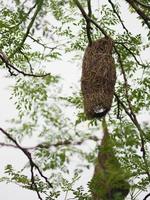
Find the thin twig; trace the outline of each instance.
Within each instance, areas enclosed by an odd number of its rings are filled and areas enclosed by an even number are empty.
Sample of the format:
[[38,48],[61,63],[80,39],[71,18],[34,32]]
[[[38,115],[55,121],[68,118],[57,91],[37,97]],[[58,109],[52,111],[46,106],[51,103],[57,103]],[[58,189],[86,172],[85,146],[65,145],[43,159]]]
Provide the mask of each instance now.
[[77,6],[81,12],[84,18],[88,21],[89,21],[97,27],[103,34],[103,36],[104,34],[107,38],[108,36],[105,30],[100,26],[92,19],[88,16],[82,6],[78,0],[73,0],[74,2]]
[[64,200],[67,200],[68,193],[68,189],[65,193],[65,195]]
[[129,110],[125,105],[122,100],[121,100],[117,94],[118,93],[114,93],[114,95],[116,98],[117,102],[121,105],[125,112],[129,117],[134,124],[134,120],[133,117],[129,111]]
[[16,145],[4,143],[2,142],[0,142],[0,147],[6,147],[17,148],[18,150],[18,147]]
[[44,74],[35,74],[27,73],[17,68],[13,65],[10,63],[9,62],[8,57],[2,52],[0,52],[0,57],[3,62],[6,66],[6,67],[9,71],[11,76],[15,76],[19,75],[14,73],[13,74],[12,69],[18,73],[24,75],[22,76],[27,76],[39,78],[41,77],[50,76],[51,74],[50,73]]
[[125,93],[126,97],[130,112],[130,116],[132,116],[132,120],[136,126],[139,132],[141,141],[141,150],[143,154],[143,159],[146,167],[146,171],[150,182],[150,174],[148,164],[146,158],[145,142],[144,139],[144,133],[140,125],[132,108],[132,105],[129,97],[128,88],[128,83],[125,72],[123,64],[120,53],[118,51],[116,47],[115,50],[118,56],[118,59],[122,72],[125,85]]
[[[145,166],[145,170],[147,174],[149,181],[150,183],[150,175],[149,168],[146,158],[145,142],[144,139],[144,133],[141,127],[133,110],[133,107],[131,102],[130,99],[128,91],[128,83],[126,75],[124,68],[123,62],[120,54],[116,47],[114,47],[116,53],[118,57],[118,61],[120,65],[123,76],[124,81],[125,85],[125,94],[128,105],[130,112],[126,112],[127,109],[125,109],[125,111],[131,119],[134,124],[137,128],[139,132],[141,143],[141,147],[142,155]],[[116,97],[118,101],[120,100]]]
[[[39,39],[37,39],[30,35],[27,36],[32,39],[34,42],[36,42],[37,44],[41,45],[44,49],[50,49],[51,51],[55,50],[57,47],[61,46],[61,45],[58,45],[53,47],[49,47],[49,46],[47,46],[47,45],[39,41]],[[62,45],[63,45],[63,44]]]
[[29,16],[32,11],[36,6],[36,2],[29,10],[26,14],[26,18]]
[[135,114],[130,110],[130,112],[127,110],[129,110],[125,105],[120,99],[118,95],[116,93],[114,94],[117,100],[120,104],[133,123],[135,125],[139,132],[141,142],[141,146],[142,156],[145,166],[145,170],[148,177],[149,183],[150,181],[150,177],[149,166],[146,159],[146,155],[145,144],[144,137],[144,133],[137,119]]
[[28,26],[25,35],[24,33],[24,37],[23,37],[21,42],[20,43],[12,53],[9,57],[10,58],[11,58],[21,49],[25,42],[27,38],[34,23],[34,21],[35,21],[38,14],[41,8],[43,1],[37,1],[38,3],[36,5],[37,7],[33,16]]
[[36,170],[37,168],[37,170],[42,178],[45,179],[46,183],[50,186],[48,187],[52,187],[52,184],[49,182],[47,177],[43,175],[43,174],[38,166],[33,160],[31,155],[29,151],[21,146],[19,144],[11,135],[4,130],[5,129],[0,128],[0,130],[6,137],[7,135],[7,138],[11,140],[18,148],[19,149],[25,154],[28,159],[32,168],[33,166]]
[[26,56],[24,52],[20,50],[20,52],[24,57],[29,65],[31,74],[33,74],[33,71],[32,66],[29,59],[27,55]]
[[120,53],[119,52],[116,47],[114,47],[115,51],[116,52],[118,57],[118,61],[120,65],[124,80],[125,86],[125,93],[129,108],[132,113],[133,111],[132,106],[129,98],[128,89],[128,83],[125,72],[123,65],[123,64]]
[[[55,147],[64,146],[71,145],[75,146],[76,145],[80,145],[84,142],[86,141],[84,140],[92,140],[96,142],[100,141],[99,140],[96,136],[91,136],[85,139],[82,139],[82,140],[74,142],[71,140],[60,141],[56,143],[52,144],[48,143],[41,143],[35,146],[31,147],[21,147],[24,149],[29,151],[31,150],[35,150],[39,148],[45,148],[47,149],[51,147]],[[4,143],[2,141],[0,144],[1,147],[5,147],[18,148],[16,145]]]
[[131,55],[133,57],[137,64],[143,67],[146,67],[146,65],[145,65],[139,61],[133,52],[122,42],[115,41],[116,44],[119,44],[123,46]]
[[[8,70],[11,76],[16,76],[18,75],[14,73],[11,68],[7,63],[9,62],[8,59],[8,58],[5,53],[4,54],[1,50],[0,52],[0,57],[3,63],[5,63],[6,67]],[[2,64],[1,62],[0,64]]]
[[8,133],[3,129],[1,127],[0,130],[6,137],[7,135],[7,138],[11,140],[18,148],[19,149],[24,153],[29,160],[31,169],[31,181],[32,185],[30,186],[34,185],[36,187],[34,188],[37,194],[39,199],[42,200],[41,196],[40,195],[36,184],[35,181],[33,169],[34,167],[37,168],[35,163],[33,161],[31,155],[27,150],[20,146],[18,142]]
[[[91,25],[90,21],[86,19],[87,27],[86,26],[87,30],[87,36],[89,41],[89,45],[90,47],[92,43],[91,32]],[[92,12],[91,4],[91,0],[87,0],[88,10],[88,17],[91,18]]]
[[91,19],[92,13],[91,0],[87,0],[88,10],[88,15]]
[[32,185],[31,183],[31,189],[35,189],[36,192],[39,199],[42,200],[43,200],[38,189],[37,185],[35,181],[34,172],[34,166],[30,161],[31,173],[31,181]]
[[107,1],[110,3],[110,4],[114,12],[118,18],[123,28],[127,33],[130,38],[130,34],[128,30],[124,24],[122,19],[121,18],[121,17],[115,7],[114,3],[110,0]]
[[118,100],[117,102],[117,119],[121,119],[120,114],[120,104]]
[[149,196],[150,198],[150,193],[146,195],[143,200],[146,200]]

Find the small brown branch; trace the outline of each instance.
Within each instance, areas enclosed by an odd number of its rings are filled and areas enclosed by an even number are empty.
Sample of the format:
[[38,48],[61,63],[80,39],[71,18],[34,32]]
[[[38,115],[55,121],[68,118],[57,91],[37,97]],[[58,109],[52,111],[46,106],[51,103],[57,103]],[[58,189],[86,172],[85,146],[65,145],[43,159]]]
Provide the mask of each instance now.
[[88,16],[82,6],[78,0],[73,0],[74,2],[77,6],[81,12],[86,21],[89,21],[97,27],[103,34],[103,36],[104,34],[107,38],[108,36],[105,30],[101,27],[92,19]]
[[0,147],[8,147],[17,148],[18,150],[18,147],[12,144],[8,144],[6,143],[0,142]]
[[31,189],[34,189],[36,191],[37,195],[40,200],[43,200],[38,189],[37,185],[35,181],[34,172],[34,166],[30,161],[31,173],[31,181],[32,185],[31,183]]
[[36,2],[29,10],[26,14],[26,18],[29,16],[32,11],[36,6]]
[[119,44],[123,46],[131,55],[133,57],[137,64],[143,67],[146,67],[146,65],[145,65],[139,61],[134,53],[122,42],[119,42],[115,41],[116,44]]
[[[144,133],[141,127],[133,110],[131,102],[129,97],[128,88],[128,83],[125,72],[123,64],[120,53],[119,52],[116,47],[114,47],[115,49],[116,54],[117,52],[118,57],[118,61],[120,64],[120,65],[122,72],[124,80],[125,86],[125,94],[128,105],[130,112],[130,114],[128,115],[137,128],[139,132],[141,141],[141,150],[143,154],[143,158],[145,165],[146,169],[145,169],[150,183],[150,174],[148,164],[146,158],[145,142],[144,139]],[[127,111],[126,113],[128,113]]]
[[9,139],[15,144],[17,148],[21,150],[26,156],[29,160],[31,169],[31,179],[32,185],[30,186],[34,185],[36,187],[34,188],[37,194],[39,199],[42,200],[42,199],[37,188],[37,186],[35,182],[33,169],[34,167],[37,168],[35,163],[33,161],[31,155],[27,150],[20,146],[18,142],[8,133],[4,130],[5,129],[0,128],[0,131]]
[[23,45],[30,32],[31,29],[38,14],[42,5],[42,1],[36,1],[40,3],[37,3],[37,9],[36,9],[34,14],[28,26],[25,34],[18,48],[20,49]]
[[[91,32],[91,25],[89,20],[86,20],[87,26],[87,35],[89,42],[90,47],[92,43]],[[87,0],[88,10],[88,17],[91,18],[92,12],[91,4],[91,0]]]
[[4,130],[5,129],[0,128],[0,131],[9,139],[16,145],[16,147],[22,151],[28,159],[30,163],[31,171],[31,175],[32,179],[31,180],[34,185],[35,185],[35,180],[33,183],[33,178],[34,174],[33,169],[34,168],[38,171],[40,175],[46,182],[49,186],[51,188],[52,188],[52,184],[49,182],[47,177],[43,175],[42,171],[40,169],[37,164],[33,161],[32,157],[29,151],[21,146],[20,145],[11,135]]
[[[47,149],[51,147],[57,147],[61,146],[74,145],[74,146],[76,145],[80,145],[86,140],[92,140],[96,142],[100,141],[99,140],[96,136],[91,136],[85,139],[79,140],[81,141],[72,142],[72,140],[67,140],[58,142],[54,144],[46,143],[41,143],[35,146],[31,147],[21,147],[24,149],[28,151],[33,150],[35,150],[39,148],[45,148]],[[0,147],[5,147],[18,148],[16,145],[4,143],[1,142],[0,145]]]
[[79,141],[72,142],[72,140],[59,141],[59,142],[52,144],[47,143],[43,143],[39,144],[34,147],[28,148],[31,149],[46,148],[54,147],[65,146],[71,145],[75,146],[76,145],[80,145],[84,142],[86,141],[84,140],[92,140],[96,142],[100,141],[99,140],[96,136],[89,136],[88,138],[84,139],[83,139]]
[[146,195],[143,200],[146,200],[149,196],[150,198],[150,193]]
[[134,120],[132,115],[129,110],[122,101],[117,94],[118,93],[114,93],[114,95],[116,98],[117,102],[121,105],[125,112],[129,117],[134,124]]
[[24,0],[22,4],[22,8],[23,7],[28,0]]
[[30,22],[24,35],[21,42],[20,43],[9,57],[10,58],[12,58],[19,50],[20,52],[20,50],[24,44],[27,38],[34,23],[34,21],[35,21],[38,14],[40,10],[43,3],[43,1],[37,1],[36,5],[37,7],[33,16]]
[[121,17],[115,7],[114,3],[110,0],[107,1],[110,3],[110,4],[114,12],[118,18],[124,30],[125,30],[129,37],[130,37],[130,34],[128,30],[124,24],[123,19],[122,21]]
[[[39,41],[39,40],[30,35],[27,36],[32,39],[33,41],[42,46],[44,49],[50,49],[52,51],[55,50],[57,47],[61,46],[61,45],[57,45],[58,46],[50,47],[45,44]],[[63,45],[63,44],[62,45]]]
[[[8,70],[11,76],[16,76],[18,75],[13,72],[12,71],[11,67],[7,64],[8,62],[8,58],[5,53],[4,54],[1,50],[0,53],[0,57],[3,63],[5,63],[6,67]],[[1,63],[0,62],[0,64],[1,64]]]
[[121,119],[120,112],[120,103],[116,98],[117,102],[117,119]]
[[[48,76],[52,75],[49,73],[41,75],[42,74],[33,74],[27,73],[23,71],[21,71],[21,70],[17,68],[13,65],[10,63],[9,62],[8,57],[2,52],[0,52],[0,57],[3,63],[5,63],[6,67],[9,71],[11,76],[18,76],[16,75],[21,74],[24,76],[27,76],[39,78],[47,76]],[[12,69],[18,73],[19,74],[16,74],[12,72]]]
[[124,0],[129,3],[129,4],[136,12],[143,20],[149,29],[150,29],[150,19],[148,15],[147,15],[139,8],[134,0]]
[[31,74],[33,74],[33,71],[32,66],[28,57],[29,56],[26,56],[24,52],[20,50],[20,52],[24,57],[29,65]]
[[133,112],[133,111],[131,103],[129,98],[128,89],[128,83],[125,72],[123,64],[120,53],[119,52],[116,47],[114,47],[116,54],[117,52],[118,57],[118,61],[120,65],[124,80],[125,86],[125,93],[129,108],[131,112],[132,114]]
[[150,176],[149,167],[148,163],[146,159],[146,153],[145,146],[144,135],[145,135],[136,117],[136,116],[133,111],[129,110],[131,111],[129,112],[127,107],[125,105],[120,99],[118,95],[116,93],[114,94],[117,100],[120,104],[133,123],[137,129],[139,133],[141,142],[141,148],[142,156],[145,166],[145,170],[148,177],[149,183],[150,181]]
[[91,17],[92,13],[91,0],[87,0],[88,10],[88,16]]

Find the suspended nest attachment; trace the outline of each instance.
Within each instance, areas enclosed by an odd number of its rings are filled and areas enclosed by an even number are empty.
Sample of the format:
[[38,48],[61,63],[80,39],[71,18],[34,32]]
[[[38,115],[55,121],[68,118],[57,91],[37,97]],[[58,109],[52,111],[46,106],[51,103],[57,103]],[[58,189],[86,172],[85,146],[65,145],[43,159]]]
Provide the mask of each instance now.
[[84,108],[85,113],[86,115],[89,119],[94,118],[100,118],[106,115],[107,113],[110,109],[111,108],[114,91],[114,87],[116,80],[116,73],[114,60],[112,56],[113,42],[114,41],[110,38],[107,37],[100,39],[93,42],[92,45],[87,47],[85,51],[82,67],[81,88],[83,96]]

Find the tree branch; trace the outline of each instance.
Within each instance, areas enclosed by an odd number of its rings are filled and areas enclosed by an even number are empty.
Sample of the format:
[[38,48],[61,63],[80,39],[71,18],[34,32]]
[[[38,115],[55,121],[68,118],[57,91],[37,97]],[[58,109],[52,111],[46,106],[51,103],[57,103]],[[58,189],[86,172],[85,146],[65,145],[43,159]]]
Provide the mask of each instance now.
[[34,167],[30,161],[31,173],[31,181],[32,185],[31,183],[31,189],[35,189],[36,192],[39,199],[42,200],[43,200],[39,192],[37,185],[35,181],[34,174]]
[[128,30],[125,26],[122,19],[121,18],[121,17],[118,13],[118,12],[115,7],[115,6],[111,0],[108,0],[108,1],[110,4],[114,12],[118,18],[123,28],[127,33],[130,38],[130,34]]
[[145,166],[145,171],[147,175],[149,181],[150,183],[150,175],[148,161],[147,163],[146,156],[145,144],[144,137],[144,133],[137,119],[135,114],[130,110],[130,111],[129,113],[128,109],[120,99],[118,95],[116,93],[114,94],[117,100],[120,104],[133,123],[135,125],[139,132],[141,142],[141,146],[142,156]]
[[121,58],[121,56],[119,52],[116,47],[114,47],[116,54],[117,52],[118,57],[118,61],[120,65],[123,76],[124,81],[125,85],[125,94],[128,105],[130,112],[128,112],[128,108],[126,108],[124,104],[120,101],[116,94],[115,95],[117,99],[118,103],[119,101],[120,103],[124,109],[126,113],[130,118],[138,130],[139,132],[141,143],[141,147],[142,155],[145,166],[145,170],[148,177],[150,183],[150,177],[149,166],[146,159],[146,153],[145,146],[144,135],[145,135],[141,127],[133,110],[131,101],[130,100],[128,90],[128,83],[126,75],[124,68],[123,62]]
[[[86,20],[87,24],[87,35],[89,42],[90,47],[92,43],[91,32],[91,24],[89,20]],[[91,18],[92,13],[91,4],[91,0],[87,0],[88,10],[88,17]]]
[[118,57],[118,61],[120,65],[124,80],[125,86],[125,94],[128,104],[129,108],[131,112],[132,114],[133,112],[133,111],[131,103],[129,98],[128,89],[128,84],[125,72],[123,64],[120,53],[119,52],[116,47],[114,47],[116,54],[117,52]]
[[[84,139],[82,139],[82,140],[74,142],[72,142],[72,140],[59,141],[59,142],[53,144],[47,143],[41,143],[35,146],[31,147],[21,147],[24,149],[28,151],[33,150],[35,150],[39,148],[45,148],[47,149],[51,147],[67,146],[70,145],[80,145],[86,140]],[[16,145],[4,143],[1,142],[0,145],[1,147],[5,147],[18,148]],[[91,136],[87,138],[85,139],[87,140],[92,140],[96,142],[100,141],[99,140],[96,136]]]
[[21,150],[26,156],[28,159],[30,163],[31,171],[31,184],[32,182],[31,187],[32,190],[33,188],[33,184],[35,188],[34,188],[37,194],[39,199],[42,200],[42,199],[39,192],[36,184],[35,181],[33,168],[35,167],[37,170],[37,166],[33,161],[31,155],[26,149],[22,148],[14,138],[4,130],[1,128],[0,127],[0,131],[9,139],[15,144],[17,148]]
[[50,47],[45,44],[41,42],[37,39],[30,35],[27,36],[30,38],[35,42],[40,45],[45,49],[50,49],[51,51],[51,52],[57,48],[58,47],[62,45],[63,45],[63,44],[52,47]]
[[143,200],[146,200],[149,196],[150,198],[150,193],[146,195]]
[[22,39],[22,40],[18,46],[17,47],[12,53],[9,57],[10,58],[11,58],[21,49],[25,42],[29,34],[31,29],[38,14],[40,10],[43,3],[43,2],[44,1],[40,0],[36,2],[38,2],[36,5],[37,7],[33,16],[27,28],[26,33],[25,33],[23,38]]
[[32,73],[33,75],[33,71],[32,66],[28,57],[29,56],[26,56],[24,52],[20,50],[20,53],[23,55],[27,62],[30,68],[31,75]]
[[[129,52],[136,62],[137,64],[143,67],[146,67],[146,65],[139,61],[134,53],[122,42],[115,41],[116,44],[120,44],[121,45]],[[116,48],[117,48],[117,47],[116,46]]]
[[150,29],[150,18],[137,6],[134,0],[124,0],[129,3],[129,4],[137,13],[144,21],[148,28]]
[[97,27],[103,34],[103,36],[104,34],[107,38],[108,36],[105,30],[101,27],[92,19],[88,16],[82,6],[78,0],[73,0],[74,2],[77,6],[81,12],[86,21],[89,21]]
[[27,76],[39,78],[42,77],[48,76],[52,75],[49,73],[41,75],[42,74],[37,74],[27,73],[23,71],[21,71],[21,70],[17,68],[13,65],[10,63],[9,62],[8,57],[2,52],[0,52],[0,57],[2,61],[5,65],[9,72],[11,76],[15,76],[19,75],[14,73],[13,74],[12,69],[18,73],[24,75],[22,76]]
[[[22,151],[28,159],[30,163],[31,171],[31,179],[32,185],[36,186],[35,185],[36,184],[34,178],[33,180],[34,174],[33,168],[35,168],[38,172],[40,175],[45,181],[49,186],[51,188],[52,188],[52,184],[49,182],[47,177],[43,175],[42,171],[40,169],[37,164],[33,161],[32,157],[29,151],[21,146],[20,145],[11,135],[4,130],[5,129],[0,128],[0,131],[10,140],[16,145],[16,147]],[[36,187],[35,189],[37,188],[37,184]],[[38,196],[39,198],[39,195]]]

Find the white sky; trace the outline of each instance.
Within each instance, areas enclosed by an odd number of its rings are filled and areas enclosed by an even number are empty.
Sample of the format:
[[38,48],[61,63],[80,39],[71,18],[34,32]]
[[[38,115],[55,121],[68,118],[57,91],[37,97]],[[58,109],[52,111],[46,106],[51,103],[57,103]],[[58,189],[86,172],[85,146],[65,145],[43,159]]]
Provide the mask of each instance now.
[[[4,130],[7,126],[8,125],[4,122],[8,119],[10,119],[16,115],[16,111],[14,106],[10,100],[9,101],[10,96],[10,92],[8,88],[13,84],[13,81],[10,81],[9,78],[5,78],[6,74],[6,72],[5,71],[1,72],[0,87],[0,95],[1,99],[0,108],[1,113],[0,118],[0,126],[4,128]],[[71,85],[76,84],[79,79],[80,75],[80,68],[76,66],[76,64],[68,62],[67,59],[62,61],[57,62],[57,67],[51,67],[51,72],[54,73],[59,74],[63,77],[65,81],[64,83],[67,90]],[[21,188],[15,185],[11,184],[0,183],[0,200],[20,200],[20,199],[24,200],[28,199],[33,200],[38,200],[36,192],[32,192]],[[10,148],[1,148],[0,151],[0,175],[4,174],[3,173],[4,166],[9,163],[10,163],[18,169],[22,167],[27,161],[24,155],[18,150],[17,150]],[[127,9],[127,5],[123,3],[122,12],[123,10],[122,15],[124,19],[126,26],[131,32],[136,34],[141,32],[141,27],[138,20],[137,20],[132,16],[128,14]],[[150,54],[150,52],[147,51],[145,55],[144,54],[144,59],[148,59],[147,58]],[[85,176],[81,178],[83,182],[86,182],[87,175],[85,172]],[[145,33],[143,30],[143,39],[146,40],[145,37]],[[104,1],[99,1],[99,7],[101,3],[102,2]],[[92,176],[92,172],[91,170],[91,175],[88,177],[90,180],[90,176]],[[142,198],[143,194],[142,195],[139,199]],[[32,145],[32,141],[30,141],[31,143]],[[122,0],[120,1],[123,2]]]

